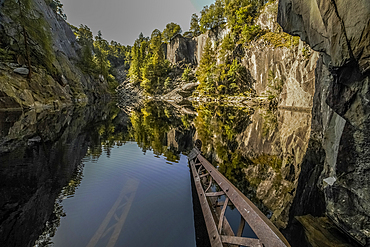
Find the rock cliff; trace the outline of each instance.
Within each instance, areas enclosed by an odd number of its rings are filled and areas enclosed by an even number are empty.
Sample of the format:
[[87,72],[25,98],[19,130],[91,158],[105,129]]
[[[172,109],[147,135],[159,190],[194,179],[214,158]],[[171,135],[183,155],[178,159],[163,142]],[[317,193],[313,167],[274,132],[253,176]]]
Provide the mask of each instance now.
[[[325,0],[321,1],[280,0],[279,7],[278,21],[286,32],[294,35],[298,35],[309,44],[312,49],[320,53],[316,68],[315,91],[312,112],[313,116],[312,121],[311,144],[305,158],[304,164],[312,169],[302,168],[299,185],[293,208],[294,215],[315,214],[314,209],[303,205],[315,205],[316,195],[321,192],[325,201],[324,211],[337,225],[363,245],[369,243],[370,235],[370,164],[369,160],[370,150],[369,90],[370,54],[370,3],[365,1]],[[311,156],[318,156],[322,156],[318,159]]]
[[[23,42],[22,38],[18,35],[14,25],[14,20],[4,12],[4,8],[0,7],[0,37],[1,35],[0,47],[4,51],[12,51],[11,57],[6,59],[2,57],[0,61],[0,108],[59,108],[74,102],[87,101],[91,102],[108,94],[108,82],[84,73],[76,66],[79,59],[77,51],[81,48],[76,41],[75,35],[73,33],[67,22],[58,15],[46,4],[44,0],[32,0],[32,12],[44,21],[46,28],[45,32],[49,33],[51,37],[52,54],[55,58],[52,63],[53,73],[51,73],[41,66],[42,61],[36,61],[43,58],[33,56],[33,71],[32,80],[27,80],[24,75],[14,72],[18,69],[22,67],[22,52],[13,47],[21,47]],[[46,54],[38,44],[32,47],[41,54]],[[3,0],[0,3],[3,7]]]

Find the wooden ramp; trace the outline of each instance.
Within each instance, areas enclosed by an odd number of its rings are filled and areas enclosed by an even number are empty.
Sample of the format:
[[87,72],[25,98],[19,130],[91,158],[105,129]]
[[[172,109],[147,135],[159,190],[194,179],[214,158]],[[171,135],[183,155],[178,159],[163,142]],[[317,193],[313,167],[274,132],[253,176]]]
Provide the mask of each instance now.
[[[290,247],[290,245],[281,233],[261,211],[245,196],[219,172],[216,168],[205,159],[197,147],[195,147],[188,156],[189,163],[206,225],[209,238],[212,247],[233,246],[268,247]],[[228,205],[232,205],[240,212],[241,219],[237,233],[234,233],[230,225],[225,216],[226,209]],[[242,237],[243,230],[246,221],[258,238],[252,238]],[[218,191],[212,191],[211,188],[217,184]],[[220,195],[225,197],[225,201],[219,201]]]

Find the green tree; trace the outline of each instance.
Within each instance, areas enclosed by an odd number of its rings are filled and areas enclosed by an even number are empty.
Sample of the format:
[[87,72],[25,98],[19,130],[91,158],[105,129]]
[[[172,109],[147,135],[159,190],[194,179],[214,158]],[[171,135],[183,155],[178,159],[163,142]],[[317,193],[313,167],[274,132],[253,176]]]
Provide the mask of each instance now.
[[77,40],[77,41],[81,47],[80,53],[80,57],[79,66],[82,70],[83,71],[87,73],[95,73],[97,69],[94,60],[94,44],[93,35],[89,27],[85,25],[81,24],[79,28],[73,27],[72,28],[76,36]]
[[164,88],[166,79],[170,68],[170,65],[168,61],[164,59],[164,54],[162,48],[162,37],[161,32],[156,28],[152,33],[149,48],[149,53],[147,62],[143,68],[142,73],[143,79],[141,85],[147,93],[152,94],[156,93],[160,90]]
[[214,93],[216,89],[216,82],[214,74],[216,69],[216,55],[214,50],[212,47],[212,43],[210,39],[208,38],[204,47],[202,57],[199,64],[196,74],[198,80],[199,80],[200,84],[197,88],[202,92],[210,93]]
[[197,14],[195,13],[193,13],[191,17],[190,26],[190,27],[189,31],[192,32],[193,36],[194,37],[199,36],[201,33],[199,23],[199,18]]
[[170,41],[175,35],[180,34],[181,34],[182,31],[180,26],[178,24],[171,22],[166,25],[166,27],[163,31],[162,36],[163,40],[165,43],[169,43]]
[[67,18],[66,13],[65,15],[63,8],[63,4],[59,1],[61,0],[45,0],[45,1],[53,10],[55,12],[61,17],[65,20],[67,20]]
[[135,41],[134,45],[131,49],[131,61],[130,65],[129,74],[128,73],[131,82],[135,83],[139,83],[142,79],[142,70],[144,66],[147,59],[148,47],[148,42],[149,38],[145,38],[141,32],[139,36]]
[[232,53],[235,48],[235,43],[233,37],[233,35],[229,33],[224,38],[221,44],[221,48],[219,52],[219,56],[220,60],[224,62],[228,62],[230,60],[231,56]]
[[96,35],[95,38],[94,47],[95,55],[94,60],[98,67],[99,74],[103,75],[103,76],[107,81],[109,75],[110,63],[108,59],[108,54],[109,44],[106,40],[102,38],[102,34],[100,30],[99,29],[97,37]]
[[183,37],[189,38],[193,38],[194,37],[193,32],[189,31],[185,31],[187,32],[184,32]]
[[212,30],[216,33],[218,33],[219,29],[225,27],[223,26],[227,23],[226,22],[224,14],[224,4],[222,0],[216,0],[216,2],[208,7],[209,6],[205,6],[201,12],[200,25],[200,30],[203,34],[204,33],[208,30]]

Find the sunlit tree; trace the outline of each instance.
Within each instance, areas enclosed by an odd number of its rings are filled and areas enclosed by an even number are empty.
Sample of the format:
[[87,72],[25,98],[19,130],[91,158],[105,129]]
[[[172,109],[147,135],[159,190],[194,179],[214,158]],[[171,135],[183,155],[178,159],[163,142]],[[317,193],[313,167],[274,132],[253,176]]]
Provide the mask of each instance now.
[[169,43],[172,38],[176,35],[181,33],[182,31],[180,25],[179,25],[175,23],[171,22],[166,25],[166,27],[163,31],[162,36],[163,40],[165,43]]

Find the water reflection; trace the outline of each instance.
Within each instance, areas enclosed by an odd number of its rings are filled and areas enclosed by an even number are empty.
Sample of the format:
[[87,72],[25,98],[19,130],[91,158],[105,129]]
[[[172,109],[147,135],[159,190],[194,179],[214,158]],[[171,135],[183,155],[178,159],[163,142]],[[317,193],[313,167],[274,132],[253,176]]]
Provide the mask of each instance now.
[[0,185],[1,189],[0,198],[0,242],[2,246],[31,246],[43,231],[46,222],[50,222],[48,226],[51,236],[58,225],[57,221],[63,214],[62,209],[55,207],[55,201],[59,197],[61,189],[65,187],[64,194],[69,195],[73,194],[81,178],[78,171],[81,160],[87,152],[91,139],[88,131],[92,123],[99,122],[111,114],[109,107],[92,106],[84,108],[68,108],[58,112],[51,112],[45,111],[40,113],[34,111],[11,113],[2,112],[2,115],[13,116],[2,118],[2,133],[0,140]]
[[286,227],[289,219],[289,210],[294,196],[300,170],[300,164],[307,148],[307,142],[309,138],[311,117],[310,112],[279,109],[274,111],[267,109],[247,109],[210,104],[206,105],[200,105],[196,108],[198,115],[194,122],[197,131],[195,136],[203,142],[202,150],[205,156],[209,160],[241,191],[270,218],[275,225],[280,228]]
[[[288,223],[290,206],[294,197],[302,160],[305,153],[310,132],[311,113],[302,111],[255,109],[233,107],[214,104],[196,104],[192,106],[176,106],[163,102],[149,101],[130,109],[128,114],[113,103],[81,108],[71,108],[58,112],[0,112],[0,221],[0,243],[5,246],[32,246],[37,239],[36,246],[47,246],[56,239],[55,234],[59,229],[67,208],[73,208],[66,199],[83,193],[82,183],[96,183],[97,176],[94,180],[83,176],[87,165],[92,168],[105,167],[112,162],[112,167],[127,175],[125,178],[117,178],[116,181],[127,180],[129,175],[140,181],[149,180],[139,177],[147,173],[154,184],[149,185],[156,189],[158,176],[164,181],[163,174],[184,174],[189,171],[176,163],[187,162],[183,155],[191,150],[194,139],[199,139],[203,142],[202,151],[207,159],[213,164],[272,220],[275,225],[283,228]],[[138,167],[127,167],[116,166],[117,156],[121,163],[128,158],[121,153],[133,143],[144,153],[153,154],[162,165]],[[148,195],[138,188],[138,197],[146,202]],[[111,200],[119,194],[120,188],[105,193],[113,193]],[[143,158],[143,165],[157,162]],[[149,171],[160,171],[154,178]],[[178,180],[186,183],[191,175],[187,174],[187,180]],[[171,185],[181,184],[171,180]],[[101,170],[100,176],[109,170]],[[140,217],[141,213],[134,213],[135,217]],[[114,183],[109,188],[118,187]],[[158,187],[158,193],[163,193]],[[167,191],[169,195],[174,191]]]
[[195,115],[185,115],[178,111],[178,109],[171,105],[163,102],[152,101],[148,101],[136,108],[131,112],[130,121],[129,134],[130,140],[136,141],[144,153],[147,150],[152,150],[157,155],[163,155],[171,162],[176,162],[180,157],[180,153],[186,153],[190,151],[192,147],[192,137],[195,130],[191,123]]

